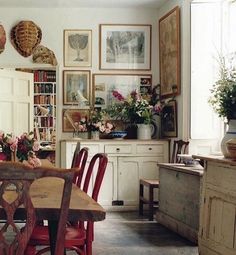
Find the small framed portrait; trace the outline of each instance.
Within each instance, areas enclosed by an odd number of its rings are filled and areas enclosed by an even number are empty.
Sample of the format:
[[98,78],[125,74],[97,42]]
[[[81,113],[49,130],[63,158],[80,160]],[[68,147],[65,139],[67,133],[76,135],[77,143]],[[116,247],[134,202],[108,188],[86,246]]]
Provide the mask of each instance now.
[[76,105],[76,104],[81,108],[87,108],[90,104],[90,71],[86,71],[86,70],[82,71],[78,70],[64,70],[63,73],[63,101],[64,105]]
[[126,24],[122,25],[118,24],[100,24],[100,60],[99,65],[100,69],[127,70],[151,70],[151,35],[152,25],[130,25]]
[[67,67],[90,67],[92,64],[92,30],[64,30],[64,66]]
[[65,132],[74,132],[76,128],[77,128],[81,121],[82,119],[82,121],[86,120],[86,122],[89,118],[89,110],[70,109],[69,109],[63,109],[62,114],[63,117],[62,122],[62,131]]
[[162,112],[161,122],[162,132],[162,136],[165,137],[176,137],[178,136],[177,123],[177,103],[175,100],[171,100],[163,107]]

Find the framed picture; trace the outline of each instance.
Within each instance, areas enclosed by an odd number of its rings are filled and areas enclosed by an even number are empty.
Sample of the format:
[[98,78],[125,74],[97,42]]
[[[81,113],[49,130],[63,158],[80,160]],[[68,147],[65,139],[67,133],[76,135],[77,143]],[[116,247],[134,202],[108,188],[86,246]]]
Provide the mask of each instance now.
[[180,19],[180,14],[179,7],[176,7],[169,12],[159,20],[159,47],[160,75],[161,93],[161,97],[165,98],[180,94],[180,29],[179,25]]
[[151,70],[151,33],[152,25],[129,25],[107,24],[100,24],[100,54],[99,65],[100,69],[108,69],[131,70]]
[[64,30],[64,66],[67,67],[90,67],[92,62],[91,58],[92,52],[92,30]]
[[162,130],[162,136],[165,137],[177,137],[177,132],[178,134],[177,127],[177,104],[175,100],[171,100],[163,107],[162,112],[161,124]]
[[[126,97],[134,90],[141,92],[140,90],[144,90],[145,87],[147,89],[151,87],[151,81],[152,77],[151,75],[131,74],[93,74],[93,99],[94,107],[103,109],[112,104],[113,101],[115,100],[112,94],[113,91],[116,90],[120,93],[125,97]],[[145,79],[149,82],[146,84],[142,83]]]
[[63,73],[63,103],[66,105],[73,105],[77,104],[81,108],[83,108],[90,105],[90,71],[74,70],[64,70]]
[[62,123],[62,131],[65,132],[74,132],[75,128],[74,130],[73,124],[75,127],[79,123],[81,119],[85,118],[88,119],[89,117],[89,110],[70,109],[63,109],[62,114],[63,118]]

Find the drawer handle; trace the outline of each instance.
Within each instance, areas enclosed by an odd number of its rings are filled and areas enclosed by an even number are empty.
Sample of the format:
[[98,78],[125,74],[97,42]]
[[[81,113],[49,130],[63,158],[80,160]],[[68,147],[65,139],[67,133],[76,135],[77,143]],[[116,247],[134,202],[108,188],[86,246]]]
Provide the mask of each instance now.
[[119,152],[120,150],[120,148],[116,148],[116,151]]
[[153,148],[148,148],[149,151],[153,150],[151,149]]

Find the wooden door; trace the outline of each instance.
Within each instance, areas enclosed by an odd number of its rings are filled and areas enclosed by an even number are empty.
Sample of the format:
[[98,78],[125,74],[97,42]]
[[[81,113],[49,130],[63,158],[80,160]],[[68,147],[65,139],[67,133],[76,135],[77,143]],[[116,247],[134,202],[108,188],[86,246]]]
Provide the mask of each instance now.
[[18,136],[23,133],[33,131],[33,74],[11,70],[2,69],[0,72],[0,130],[1,130],[7,133],[12,133]]

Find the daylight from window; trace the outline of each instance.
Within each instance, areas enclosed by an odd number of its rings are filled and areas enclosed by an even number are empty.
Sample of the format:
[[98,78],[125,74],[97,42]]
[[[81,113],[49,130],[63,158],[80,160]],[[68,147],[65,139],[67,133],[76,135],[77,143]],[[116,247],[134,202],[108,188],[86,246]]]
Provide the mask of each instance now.
[[236,35],[235,31],[236,23],[236,1],[232,0],[216,1],[201,1],[192,1],[191,8],[191,139],[195,139],[220,140],[223,135],[224,129],[223,121],[214,113],[211,106],[208,102],[210,95],[210,90],[218,77],[219,71],[219,56],[228,56],[234,52],[236,52]]

